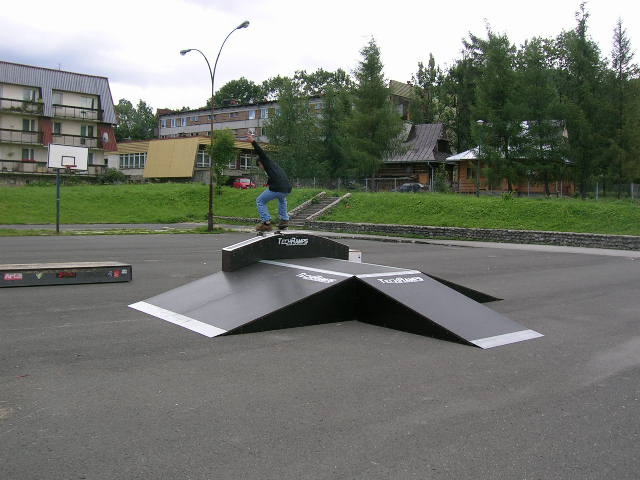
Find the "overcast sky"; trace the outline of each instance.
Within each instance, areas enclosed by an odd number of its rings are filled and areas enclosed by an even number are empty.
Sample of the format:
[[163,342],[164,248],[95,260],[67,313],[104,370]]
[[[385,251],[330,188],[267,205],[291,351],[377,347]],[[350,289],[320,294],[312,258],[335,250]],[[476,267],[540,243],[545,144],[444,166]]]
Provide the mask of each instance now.
[[[386,79],[409,81],[420,60],[426,64],[431,53],[442,68],[461,56],[462,40],[470,33],[485,37],[487,22],[494,32],[507,34],[516,46],[535,36],[552,37],[575,27],[579,0],[555,0],[520,1],[514,0],[405,0],[400,2],[369,0],[244,0],[114,0],[96,3],[71,0],[4,0],[0,5],[0,60],[108,77],[114,102],[124,97],[136,104],[141,98],[154,108],[201,107],[210,94],[211,84],[205,61],[196,51],[181,57],[179,50],[196,47],[208,56],[212,68],[224,37],[245,19],[251,22],[249,28],[233,32],[224,46],[217,66],[215,82],[216,90],[229,81],[243,76],[257,83],[276,75],[292,75],[296,70],[343,69],[351,73],[357,66],[362,48],[373,36],[381,50]],[[587,2],[589,34],[598,44],[604,56],[610,57],[614,26],[620,17],[635,50],[640,43],[640,3],[636,0],[591,0]],[[640,64],[640,53],[633,60]]]

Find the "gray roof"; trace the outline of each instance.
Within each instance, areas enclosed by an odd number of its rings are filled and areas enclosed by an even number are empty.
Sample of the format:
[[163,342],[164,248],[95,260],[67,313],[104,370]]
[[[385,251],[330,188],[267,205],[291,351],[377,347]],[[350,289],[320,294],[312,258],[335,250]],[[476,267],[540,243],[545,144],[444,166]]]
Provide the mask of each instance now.
[[475,148],[458,153],[459,154],[452,155],[446,158],[447,161],[455,161],[470,160],[474,160],[478,158],[478,147]]
[[94,95],[98,95],[100,99],[100,107],[103,111],[103,123],[117,124],[113,101],[107,78],[39,67],[18,64],[0,61],[0,82],[4,83],[41,88],[45,116],[53,117],[52,98],[52,91],[57,90]]
[[405,149],[404,153],[384,160],[384,164],[391,163],[412,163],[434,161],[444,161],[449,152],[438,152],[438,139],[446,140],[444,133],[444,125],[439,122],[434,124],[420,124],[412,125],[409,131],[408,136],[403,145]]

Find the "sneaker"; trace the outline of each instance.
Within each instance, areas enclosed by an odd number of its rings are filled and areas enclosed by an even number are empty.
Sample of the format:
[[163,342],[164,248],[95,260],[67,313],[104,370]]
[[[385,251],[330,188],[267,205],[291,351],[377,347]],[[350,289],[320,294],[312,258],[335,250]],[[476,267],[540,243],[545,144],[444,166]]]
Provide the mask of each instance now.
[[262,222],[256,226],[256,231],[263,232],[267,232],[272,230],[272,226],[271,222]]
[[289,225],[288,220],[280,220],[279,225],[278,223],[278,228],[279,230],[283,230],[287,228]]

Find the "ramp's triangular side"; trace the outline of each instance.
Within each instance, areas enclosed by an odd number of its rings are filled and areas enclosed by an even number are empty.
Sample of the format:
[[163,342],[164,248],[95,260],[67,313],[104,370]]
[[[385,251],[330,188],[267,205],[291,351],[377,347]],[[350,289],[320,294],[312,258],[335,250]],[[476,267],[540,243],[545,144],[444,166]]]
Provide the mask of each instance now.
[[433,275],[422,272],[422,273],[456,291],[480,303],[487,303],[495,301],[503,300],[488,294],[444,279]]
[[362,301],[365,314],[359,320],[409,330],[421,330],[429,327],[429,322],[440,327],[460,339],[483,348],[488,348],[542,336],[540,333],[530,330],[422,273],[399,275],[358,275],[358,279],[384,296],[378,296],[378,302],[393,301],[395,305],[401,305],[417,315],[393,318],[394,310],[379,304],[371,307],[371,302]]
[[264,263],[258,263],[232,272],[220,272],[131,305],[130,307],[210,337],[217,336],[237,331],[256,331],[337,321],[324,309],[318,308],[316,299],[309,300],[309,305],[316,305],[313,311],[304,313],[300,308],[300,303],[329,289],[333,292],[326,299],[336,301],[342,297],[334,287],[349,280],[352,276],[331,274],[315,275]]
[[325,289],[256,319],[235,329],[225,333],[225,335],[250,333],[331,323],[356,320],[356,304],[353,300],[356,286],[354,278],[350,278],[335,285],[330,286]]

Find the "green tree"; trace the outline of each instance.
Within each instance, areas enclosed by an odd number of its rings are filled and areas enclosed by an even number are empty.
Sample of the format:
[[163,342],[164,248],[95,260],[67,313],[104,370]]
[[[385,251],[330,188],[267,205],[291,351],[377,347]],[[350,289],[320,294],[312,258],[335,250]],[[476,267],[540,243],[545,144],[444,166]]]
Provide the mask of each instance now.
[[339,69],[334,72],[328,71],[320,68],[310,74],[305,71],[296,71],[293,78],[294,83],[296,84],[301,94],[309,96],[323,96],[329,89],[336,91],[350,90],[353,86],[353,81],[344,70]]
[[472,134],[472,126],[478,118],[472,118],[472,112],[475,107],[476,99],[476,87],[480,74],[479,63],[474,56],[465,51],[462,59],[458,60],[448,71],[444,78],[442,85],[442,97],[444,106],[448,115],[442,119],[451,137],[451,143],[458,152],[466,150],[478,145]]
[[624,174],[629,181],[636,183],[640,183],[640,135],[634,135],[630,132],[640,132],[640,79],[635,78],[630,80],[629,85],[630,97],[630,107],[627,115],[625,119],[625,132],[631,135],[628,145],[628,150],[629,160],[625,165],[625,169]]
[[223,130],[216,130],[214,133],[214,140],[213,145],[209,145],[207,149],[210,159],[212,159],[213,179],[214,185],[217,186],[216,192],[221,195],[221,188],[219,180],[222,178],[224,168],[237,157],[237,151],[235,147],[235,136],[233,132],[227,128]]
[[601,175],[603,170],[603,151],[605,143],[601,128],[605,119],[603,117],[603,100],[606,96],[603,90],[605,66],[600,58],[599,48],[588,35],[588,13],[583,2],[576,13],[577,27],[572,31],[563,33],[556,39],[557,57],[557,72],[560,97],[567,114],[567,124],[570,159],[574,170],[574,175],[581,198],[585,199],[588,193],[590,180]]
[[307,177],[324,176],[326,172],[326,167],[320,160],[319,152],[320,140],[319,119],[310,107],[308,97],[300,94],[294,82],[287,78],[281,85],[278,98],[279,110],[270,117],[266,126],[266,132],[270,142],[275,147],[272,154],[275,160],[280,164],[290,177]]
[[262,82],[260,86],[263,100],[270,101],[274,101],[278,99],[281,91],[285,88],[292,88],[295,93],[300,96],[323,96],[328,89],[339,91],[353,89],[353,81],[344,70],[339,69],[334,72],[328,71],[320,68],[314,72],[308,73],[303,70],[296,71],[293,77],[280,76],[272,77]]
[[333,178],[349,176],[350,173],[348,167],[346,151],[347,140],[345,131],[346,123],[350,116],[352,108],[350,93],[347,90],[330,87],[325,90],[323,101],[323,108],[322,115],[320,119],[320,135],[321,139],[320,152],[320,161],[327,166],[328,174]]
[[545,195],[550,196],[550,182],[558,180],[562,177],[566,155],[565,143],[563,135],[564,127],[564,118],[556,85],[553,78],[552,42],[541,38],[534,38],[524,44],[518,55],[518,70],[520,74],[518,95],[523,104],[523,117],[527,122],[523,133],[524,141],[522,155],[526,160],[527,174],[544,184]]
[[143,100],[139,100],[137,107],[133,107],[132,103],[125,99],[120,99],[115,108],[118,123],[115,132],[117,141],[130,140],[144,140],[154,138],[154,131],[157,126],[157,120],[151,108]]
[[487,176],[491,185],[498,185],[504,178],[507,182],[508,192],[513,191],[513,184],[522,178],[525,170],[519,160],[522,137],[522,113],[517,91],[517,76],[515,71],[516,51],[506,35],[497,35],[488,28],[486,41],[473,36],[473,40],[480,52],[481,72],[476,91],[476,105],[473,111],[476,118],[485,121],[477,133],[481,146],[481,156],[487,167]]
[[[215,107],[219,108],[228,105],[234,101],[243,104],[255,103],[263,100],[264,96],[263,89],[258,85],[242,76],[240,79],[232,80],[228,82],[216,92],[214,96],[215,102]],[[208,99],[206,107],[211,109],[211,99]]]
[[383,67],[379,48],[372,38],[361,51],[362,60],[354,73],[356,84],[353,94],[353,112],[346,123],[348,167],[355,173],[362,175],[374,175],[381,165],[385,157],[392,155],[400,150],[401,136],[404,126],[402,119],[393,108],[389,99],[389,94],[383,75]]
[[[289,78],[278,75],[278,76],[270,78],[262,82],[260,87],[262,91],[264,101],[273,101],[277,100],[279,96],[281,91],[285,88],[291,88],[289,84],[292,84],[293,81]],[[294,84],[294,90],[298,91],[297,90]]]
[[443,77],[442,73],[435,63],[434,57],[430,53],[427,67],[421,62],[418,63],[418,72],[412,77],[413,89],[409,107],[410,117],[413,123],[431,123],[438,122],[439,90]]
[[622,192],[622,184],[629,180],[629,174],[636,169],[634,164],[638,163],[637,149],[638,125],[635,120],[637,116],[633,110],[638,108],[638,103],[634,98],[634,90],[630,81],[638,76],[638,66],[633,63],[633,53],[630,42],[620,18],[616,24],[614,31],[612,53],[612,74],[609,81],[610,87],[606,90],[610,93],[611,105],[610,140],[608,152],[608,176],[617,186],[617,195],[619,199]]

